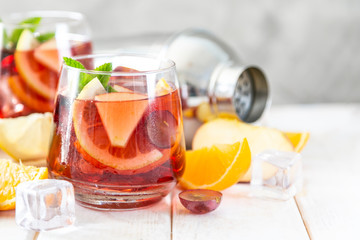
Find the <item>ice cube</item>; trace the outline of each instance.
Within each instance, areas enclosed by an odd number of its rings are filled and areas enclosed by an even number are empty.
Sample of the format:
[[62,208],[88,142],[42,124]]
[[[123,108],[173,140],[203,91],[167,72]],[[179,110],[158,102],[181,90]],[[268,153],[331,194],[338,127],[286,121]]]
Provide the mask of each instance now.
[[72,184],[64,180],[47,179],[43,180],[31,181],[19,184],[16,189],[16,222],[18,225],[30,230],[39,231],[49,230],[64,227],[73,224],[75,220],[75,207],[74,190]]
[[301,156],[299,153],[291,152],[286,152],[274,150],[267,150],[256,155],[252,160],[252,175],[251,179],[252,195],[258,197],[273,198],[275,199],[286,200],[292,197],[302,189],[302,165]]

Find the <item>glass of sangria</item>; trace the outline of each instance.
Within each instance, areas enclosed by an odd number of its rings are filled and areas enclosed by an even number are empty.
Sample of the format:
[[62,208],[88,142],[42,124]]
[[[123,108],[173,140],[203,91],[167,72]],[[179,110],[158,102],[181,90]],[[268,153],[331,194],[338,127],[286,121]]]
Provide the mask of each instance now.
[[0,55],[1,60],[0,69],[0,118],[11,118],[28,115],[32,113],[54,112],[54,102],[61,64],[63,56],[71,56],[89,54],[93,51],[90,40],[90,31],[86,21],[82,14],[73,12],[53,11],[32,11],[34,12],[16,13],[1,17],[0,26],[0,44],[1,48]]
[[48,166],[50,174],[53,178],[69,180],[74,185],[76,198],[79,203],[90,208],[103,209],[128,209],[144,207],[159,201],[176,185],[177,179],[183,173],[185,161],[185,147],[179,87],[176,74],[174,61],[164,59],[160,60],[147,55],[115,54],[98,54],[65,59],[60,77],[54,116],[55,128],[48,158]]

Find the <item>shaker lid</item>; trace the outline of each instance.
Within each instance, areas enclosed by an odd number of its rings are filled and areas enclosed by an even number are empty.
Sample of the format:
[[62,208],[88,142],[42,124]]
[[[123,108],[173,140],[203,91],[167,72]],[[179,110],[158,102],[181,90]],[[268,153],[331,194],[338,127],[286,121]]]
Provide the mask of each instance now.
[[215,79],[212,79],[212,87],[210,84],[210,98],[215,112],[220,113],[224,112],[236,114],[242,121],[250,123],[259,119],[262,115],[268,103],[269,90],[266,78],[261,69],[255,66],[227,65],[229,66],[222,66],[217,72]]

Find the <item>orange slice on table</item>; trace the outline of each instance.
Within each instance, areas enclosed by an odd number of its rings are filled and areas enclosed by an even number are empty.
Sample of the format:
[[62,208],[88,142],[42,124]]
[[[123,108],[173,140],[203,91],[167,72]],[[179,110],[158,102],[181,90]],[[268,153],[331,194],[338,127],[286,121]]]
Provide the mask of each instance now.
[[38,44],[31,31],[25,29],[20,36],[15,52],[14,57],[16,66],[19,73],[24,82],[27,86],[38,94],[47,99],[54,99],[58,80],[57,72],[53,71],[38,63],[34,55],[34,49]]
[[251,155],[249,146],[246,138],[241,142],[237,142],[233,144],[222,144],[214,145],[211,147],[206,147],[196,150],[186,152],[186,161],[184,174],[179,181],[181,186],[187,189],[208,189],[220,191],[225,189],[237,183],[239,179],[248,171],[251,161]]
[[17,185],[23,182],[35,180],[48,178],[48,172],[47,168],[43,167],[39,168],[31,166],[25,166],[21,164],[14,163],[10,160],[0,159],[0,210],[7,210],[14,209],[16,200],[15,189]]
[[287,132],[283,133],[285,134],[293,145],[294,147],[294,151],[297,152],[301,152],[302,150],[305,146],[306,145],[308,140],[310,136],[310,133],[308,132]]

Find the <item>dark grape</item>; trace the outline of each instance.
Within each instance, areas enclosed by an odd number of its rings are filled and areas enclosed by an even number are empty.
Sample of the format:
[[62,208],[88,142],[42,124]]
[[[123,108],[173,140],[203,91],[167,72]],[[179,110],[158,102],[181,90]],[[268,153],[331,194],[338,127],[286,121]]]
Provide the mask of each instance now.
[[164,110],[152,111],[147,118],[146,123],[146,127],[148,136],[151,142],[158,147],[163,149],[170,148],[174,144],[176,140],[177,122],[175,118],[169,111]]
[[193,190],[186,190],[180,193],[179,196],[180,201],[184,207],[191,211],[192,212],[198,214],[202,214],[210,212],[215,210],[220,204],[222,196],[222,193],[217,191],[204,189],[195,189]]

